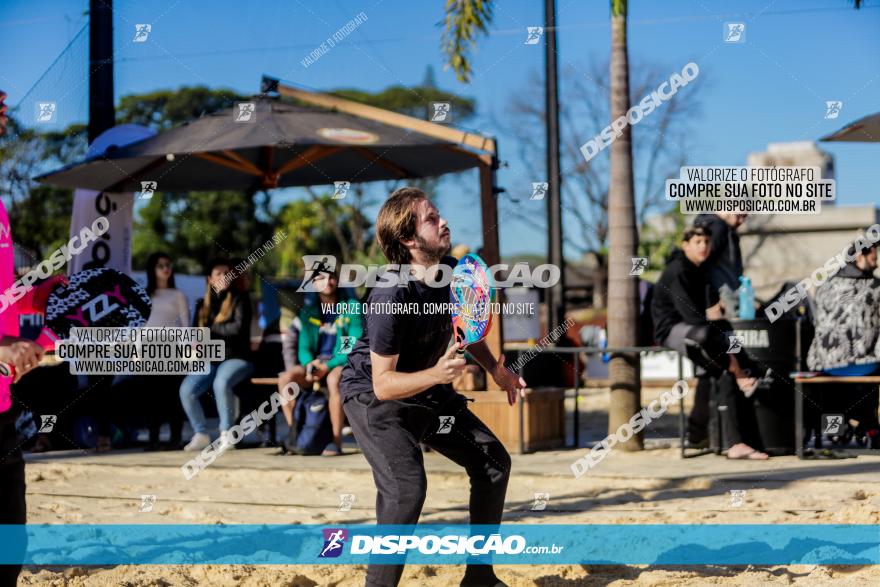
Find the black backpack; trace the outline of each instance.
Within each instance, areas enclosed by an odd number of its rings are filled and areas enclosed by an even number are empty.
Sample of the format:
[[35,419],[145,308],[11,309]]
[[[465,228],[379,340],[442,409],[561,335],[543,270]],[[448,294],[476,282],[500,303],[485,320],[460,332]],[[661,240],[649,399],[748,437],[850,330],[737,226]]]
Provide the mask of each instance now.
[[285,445],[288,451],[300,455],[320,455],[326,446],[332,442],[332,427],[329,412],[328,400],[322,391],[305,391],[297,398],[294,413],[294,423],[287,441]]

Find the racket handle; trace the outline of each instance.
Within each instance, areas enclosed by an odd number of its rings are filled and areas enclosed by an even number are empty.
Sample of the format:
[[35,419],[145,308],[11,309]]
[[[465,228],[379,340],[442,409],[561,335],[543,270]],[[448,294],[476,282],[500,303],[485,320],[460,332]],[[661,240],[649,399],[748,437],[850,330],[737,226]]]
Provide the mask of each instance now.
[[[15,378],[17,371],[13,365],[11,364],[0,362],[0,378]],[[62,362],[54,355],[46,355],[39,361],[38,365],[54,365]]]
[[14,366],[10,364],[0,362],[0,377],[6,378],[10,378],[15,379],[16,371]]
[[[45,350],[48,351],[54,351],[56,342],[59,340],[56,334],[49,327],[44,327],[34,342]],[[0,362],[0,377],[5,378],[10,378],[14,379],[16,375],[16,370],[14,366],[10,364]],[[45,364],[45,361],[41,361],[41,364]]]

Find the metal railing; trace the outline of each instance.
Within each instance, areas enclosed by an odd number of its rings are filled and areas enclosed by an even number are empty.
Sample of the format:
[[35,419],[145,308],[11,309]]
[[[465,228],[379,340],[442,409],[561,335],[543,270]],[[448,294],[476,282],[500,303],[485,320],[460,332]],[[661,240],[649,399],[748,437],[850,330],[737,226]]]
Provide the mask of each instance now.
[[[677,372],[679,381],[683,379],[683,363],[682,356],[671,348],[659,346],[636,346],[632,347],[611,347],[607,348],[593,347],[559,347],[543,348],[531,347],[520,349],[509,349],[517,353],[516,362],[525,352],[538,354],[547,353],[559,355],[570,354],[574,355],[574,386],[573,445],[566,445],[567,448],[580,448],[580,421],[579,408],[580,384],[580,354],[592,355],[601,354],[623,354],[669,352],[676,352],[677,356]],[[519,401],[520,453],[526,453],[524,432],[525,422],[524,401]],[[682,396],[679,400],[680,412],[679,417],[679,436],[683,440],[685,427],[684,400]],[[682,440],[681,452],[683,457],[685,448]]]

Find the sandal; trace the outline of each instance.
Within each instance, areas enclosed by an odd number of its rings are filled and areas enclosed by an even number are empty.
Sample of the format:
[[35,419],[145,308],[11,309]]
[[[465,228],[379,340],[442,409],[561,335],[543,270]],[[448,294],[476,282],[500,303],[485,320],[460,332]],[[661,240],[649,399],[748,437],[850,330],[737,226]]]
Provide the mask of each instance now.
[[750,447],[749,446],[750,450],[738,456],[730,456],[730,449],[728,449],[727,459],[732,460],[767,460],[771,457],[767,454]]
[[334,444],[330,444],[321,452],[322,456],[340,456],[344,454],[341,447]]

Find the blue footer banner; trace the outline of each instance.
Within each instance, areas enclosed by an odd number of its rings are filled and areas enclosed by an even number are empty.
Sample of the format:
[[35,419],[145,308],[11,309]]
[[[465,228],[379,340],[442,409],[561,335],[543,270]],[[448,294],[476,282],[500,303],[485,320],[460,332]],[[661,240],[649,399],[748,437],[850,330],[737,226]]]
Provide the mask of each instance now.
[[0,525],[0,564],[59,565],[174,564],[360,564],[371,563],[448,564],[479,563],[510,564],[784,565],[795,564],[880,564],[880,525],[567,525],[507,524],[496,526],[425,524],[412,526],[346,525]]

